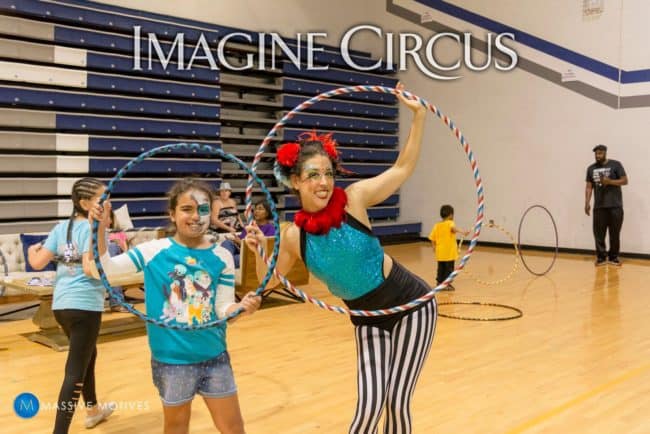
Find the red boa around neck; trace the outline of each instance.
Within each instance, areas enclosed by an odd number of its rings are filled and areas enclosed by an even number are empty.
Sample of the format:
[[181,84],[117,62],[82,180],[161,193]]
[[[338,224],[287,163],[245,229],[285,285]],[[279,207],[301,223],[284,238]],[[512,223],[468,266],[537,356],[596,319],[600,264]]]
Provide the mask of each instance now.
[[346,215],[345,208],[347,204],[347,196],[344,190],[339,187],[335,187],[329,202],[325,208],[315,213],[311,213],[301,209],[294,217],[294,223],[299,227],[309,233],[317,235],[327,234],[332,227],[339,228],[344,220]]

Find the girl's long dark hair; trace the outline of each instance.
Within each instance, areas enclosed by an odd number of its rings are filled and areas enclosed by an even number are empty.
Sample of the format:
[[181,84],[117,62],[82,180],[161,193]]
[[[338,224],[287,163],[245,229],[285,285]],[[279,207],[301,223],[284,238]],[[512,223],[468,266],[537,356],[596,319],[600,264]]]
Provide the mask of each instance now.
[[100,188],[104,187],[104,185],[99,179],[87,177],[78,180],[74,183],[72,188],[71,197],[73,204],[73,210],[69,220],[68,228],[66,238],[66,242],[69,246],[71,242],[71,238],[74,220],[77,215],[88,217],[88,212],[84,210],[81,204],[81,200],[90,200],[96,195]]

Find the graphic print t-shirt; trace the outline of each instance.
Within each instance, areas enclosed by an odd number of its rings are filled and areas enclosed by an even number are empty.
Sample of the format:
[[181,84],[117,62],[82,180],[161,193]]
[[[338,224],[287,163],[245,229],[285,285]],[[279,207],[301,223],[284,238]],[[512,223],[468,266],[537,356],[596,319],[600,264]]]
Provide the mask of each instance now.
[[602,185],[601,178],[606,177],[615,180],[627,175],[622,165],[619,161],[610,159],[606,163],[602,165],[595,163],[588,167],[586,175],[586,182],[591,182],[594,190],[594,209],[603,208],[623,207],[621,186],[606,185]]
[[[232,255],[219,245],[204,249],[192,249],[179,244],[171,238],[165,238],[144,243],[131,249],[119,257],[113,259],[120,263],[124,263],[123,257],[127,255],[135,268],[121,271],[144,271],[145,291],[145,302],[147,315],[169,324],[189,326],[202,324],[219,319],[215,307],[215,299],[219,293],[225,291],[231,294],[234,292],[234,269]],[[148,338],[153,358],[158,361],[173,364],[183,364],[196,363],[214,358],[226,350],[226,328],[225,324],[205,329],[193,330],[174,330],[147,323]]]
[[53,297],[52,310],[75,309],[100,312],[104,311],[104,301],[105,289],[100,281],[86,276],[83,271],[82,257],[89,249],[91,233],[89,224],[87,220],[74,220],[71,236],[68,244],[67,235],[70,220],[60,222],[51,232],[42,246],[62,259],[57,263],[57,272]]

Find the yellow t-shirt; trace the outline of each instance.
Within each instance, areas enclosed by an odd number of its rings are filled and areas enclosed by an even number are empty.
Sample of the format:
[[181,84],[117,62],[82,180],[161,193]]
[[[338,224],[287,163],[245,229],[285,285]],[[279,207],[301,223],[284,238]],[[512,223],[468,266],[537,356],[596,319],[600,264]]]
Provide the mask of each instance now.
[[458,249],[456,241],[456,235],[452,230],[455,226],[453,220],[444,220],[435,224],[428,238],[435,243],[435,257],[437,261],[455,261],[458,257]]

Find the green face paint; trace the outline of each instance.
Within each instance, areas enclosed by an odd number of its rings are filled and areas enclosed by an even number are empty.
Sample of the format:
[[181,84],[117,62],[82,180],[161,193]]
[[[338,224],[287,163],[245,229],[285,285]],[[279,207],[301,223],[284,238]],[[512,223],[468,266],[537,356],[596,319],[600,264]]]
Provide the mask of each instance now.
[[198,212],[199,216],[203,217],[204,216],[210,215],[210,204],[206,203],[204,203],[199,205],[198,206]]

